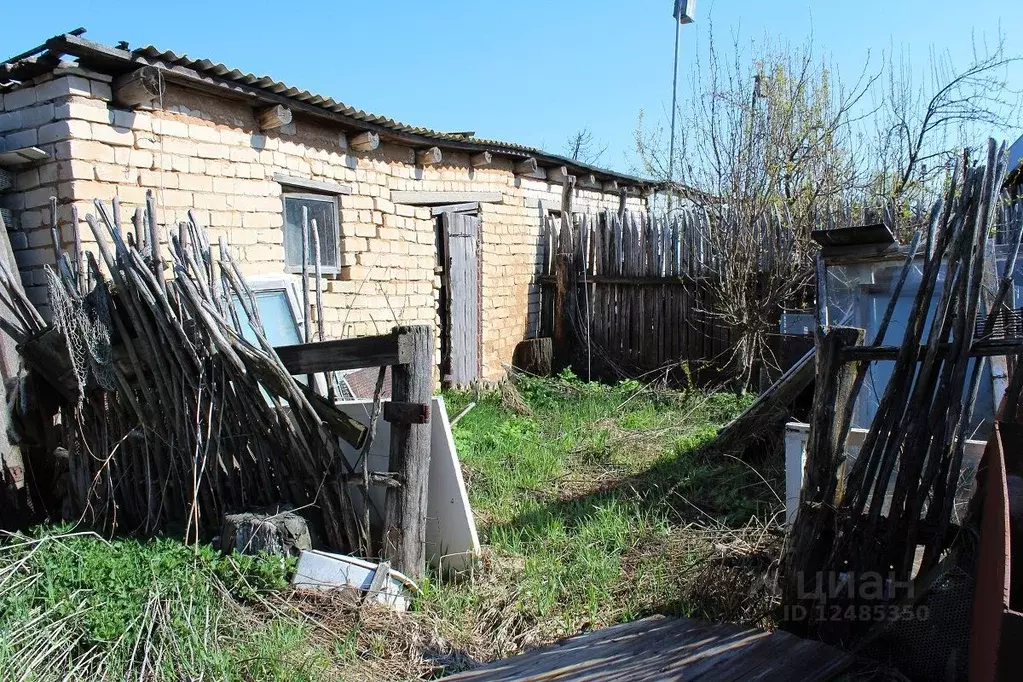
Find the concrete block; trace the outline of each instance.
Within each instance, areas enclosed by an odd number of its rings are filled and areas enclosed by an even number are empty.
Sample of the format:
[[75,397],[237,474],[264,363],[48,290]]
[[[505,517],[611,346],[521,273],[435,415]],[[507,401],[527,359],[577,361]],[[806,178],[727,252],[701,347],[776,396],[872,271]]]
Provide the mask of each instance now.
[[16,251],[23,250],[28,248],[28,239],[26,233],[22,231],[18,231],[9,233],[9,236],[12,249]]
[[21,111],[0,113],[0,133],[15,130],[22,128],[23,115]]
[[37,86],[37,101],[41,102],[74,95],[87,97],[91,97],[91,90],[90,81],[84,77],[73,75],[69,75],[57,78]]
[[10,133],[5,137],[6,149],[11,150],[24,147],[35,146],[38,142],[38,137],[36,129],[28,129]]
[[189,127],[187,123],[178,120],[165,118],[154,118],[153,123],[153,132],[172,137],[188,138],[189,134]]
[[135,140],[134,133],[128,128],[111,126],[106,124],[92,123],[92,139],[114,146],[120,146],[133,147]]
[[108,101],[112,100],[112,91],[109,83],[91,80],[90,83],[91,94],[93,98]]
[[54,118],[58,120],[67,119],[78,119],[93,122],[105,123],[109,121],[108,111],[105,106],[100,105],[91,100],[84,100],[75,98],[66,102],[53,104],[54,108]]
[[69,139],[76,139],[87,140],[92,138],[92,128],[90,123],[81,120],[65,119],[44,125],[38,129],[38,144],[44,144]]
[[221,143],[221,134],[216,128],[206,125],[188,124],[188,134],[189,138],[198,142]]
[[4,107],[5,111],[9,112],[29,106],[34,105],[37,101],[37,88],[29,86],[24,86],[20,88],[4,94]]
[[237,551],[246,554],[257,554],[261,552],[298,555],[312,548],[311,536],[305,519],[290,510],[270,509],[261,511],[225,515],[221,526],[220,543],[221,549],[225,554]]
[[51,103],[44,104],[22,110],[23,124],[24,128],[38,127],[54,120],[54,105]]

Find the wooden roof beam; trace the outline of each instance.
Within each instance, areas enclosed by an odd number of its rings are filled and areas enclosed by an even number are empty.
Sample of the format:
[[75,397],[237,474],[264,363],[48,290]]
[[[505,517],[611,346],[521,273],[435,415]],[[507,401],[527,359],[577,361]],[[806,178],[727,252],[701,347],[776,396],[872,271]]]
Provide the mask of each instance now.
[[116,78],[112,84],[113,100],[117,105],[128,108],[135,108],[144,104],[148,104],[164,95],[165,82],[159,68],[151,66],[145,66],[134,71]]
[[375,150],[379,147],[380,139],[377,133],[371,131],[367,131],[351,137],[348,142],[349,149],[360,152],[367,152]]
[[260,130],[265,131],[277,129],[287,125],[291,123],[293,119],[293,114],[290,108],[280,105],[274,105],[257,111],[257,120]]
[[538,168],[536,157],[529,157],[516,163],[514,167],[514,172],[516,176],[533,175],[536,173]]
[[490,166],[493,161],[493,156],[490,151],[486,151],[473,155],[470,159],[470,163],[473,168],[482,168]]
[[442,152],[437,146],[424,150],[420,150],[416,152],[415,159],[417,164],[421,166],[429,166],[441,163],[443,156]]
[[561,184],[565,183],[569,175],[568,170],[566,166],[558,166],[556,167],[546,169],[548,182],[551,182]]

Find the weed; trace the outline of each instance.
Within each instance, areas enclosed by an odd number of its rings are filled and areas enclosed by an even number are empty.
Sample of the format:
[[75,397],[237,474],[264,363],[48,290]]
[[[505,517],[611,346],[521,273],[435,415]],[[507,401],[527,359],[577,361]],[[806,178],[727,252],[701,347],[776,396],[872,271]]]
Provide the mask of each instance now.
[[[656,612],[689,613],[738,621],[751,608],[744,592],[731,601],[705,599],[690,589],[705,566],[713,566],[715,539],[742,531],[752,521],[754,529],[767,526],[778,505],[768,485],[778,485],[781,471],[758,473],[740,461],[705,451],[718,428],[742,409],[751,399],[734,395],[649,390],[632,380],[614,386],[583,382],[567,371],[552,379],[517,378],[517,389],[534,414],[528,418],[503,409],[496,394],[476,396],[477,407],[457,424],[454,436],[471,481],[469,492],[483,540],[490,550],[489,569],[514,592],[514,605],[523,631],[509,638],[509,632],[491,633],[470,626],[493,609],[493,598],[479,598],[480,581],[435,583],[425,592],[419,608],[433,616],[445,636],[465,640],[466,625],[484,636],[473,643],[488,656],[507,654],[508,639],[534,643]],[[450,394],[449,403],[467,400],[463,394]]]
[[[221,679],[281,679],[283,661],[278,652],[286,643],[303,639],[302,628],[286,620],[272,621],[267,627],[247,630],[241,639],[225,630],[222,618],[236,600],[249,601],[285,586],[294,561],[271,555],[223,557],[209,546],[190,547],[171,539],[102,541],[90,534],[71,534],[71,528],[57,526],[10,538],[0,549],[0,669],[17,671],[33,660],[32,654],[45,651],[55,676],[63,664],[69,670],[81,665],[82,679],[103,673],[114,678],[138,677],[144,673],[172,677],[178,672]],[[231,641],[232,648],[210,647],[211,641]],[[34,670],[34,679],[49,679]],[[287,666],[294,667],[296,662],[288,657]]]
[[189,547],[168,539],[103,541],[94,536],[69,534],[69,528],[42,529],[0,545],[0,669],[16,678],[42,680],[70,678],[266,680],[407,679],[450,672],[589,629],[659,613],[756,622],[763,618],[762,569],[752,568],[770,546],[769,524],[780,505],[770,487],[779,485],[781,471],[754,471],[748,464],[702,447],[749,399],[732,395],[652,390],[633,380],[611,385],[582,382],[569,371],[551,379],[518,377],[513,401],[509,391],[444,394],[452,415],[474,400],[477,404],[453,430],[485,552],[469,575],[426,578],[412,614],[358,606],[342,593],[319,594],[283,592],[294,562],[270,556],[221,556],[209,547]]

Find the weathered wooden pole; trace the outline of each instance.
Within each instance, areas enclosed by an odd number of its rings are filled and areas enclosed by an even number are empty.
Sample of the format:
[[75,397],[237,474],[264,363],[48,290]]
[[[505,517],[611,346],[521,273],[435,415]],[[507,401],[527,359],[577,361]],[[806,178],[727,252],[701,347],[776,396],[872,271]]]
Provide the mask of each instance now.
[[571,355],[570,344],[570,321],[568,317],[572,306],[568,303],[570,271],[572,266],[571,254],[559,253],[555,257],[555,290],[553,347],[554,365],[554,370],[559,371],[566,366]]
[[433,389],[433,330],[431,326],[419,325],[395,328],[410,360],[392,367],[392,400],[385,408],[384,416],[391,424],[389,468],[401,485],[387,489],[385,508],[385,526],[383,538],[383,556],[393,567],[415,580],[423,576],[425,568],[425,528],[427,505],[427,488],[431,454],[429,412]]
[[[863,329],[848,327],[831,327],[822,336],[816,351],[816,381],[802,486],[797,513],[784,559],[785,579],[783,586],[783,605],[807,605],[803,580],[821,570],[832,538],[835,521],[835,500],[839,484],[839,467],[844,457],[838,449],[845,439],[843,434],[848,428],[846,404],[852,397],[852,387],[855,382],[856,364],[844,361],[843,352],[846,348],[862,345],[865,333]],[[796,632],[805,632],[809,622],[788,622],[785,626]]]

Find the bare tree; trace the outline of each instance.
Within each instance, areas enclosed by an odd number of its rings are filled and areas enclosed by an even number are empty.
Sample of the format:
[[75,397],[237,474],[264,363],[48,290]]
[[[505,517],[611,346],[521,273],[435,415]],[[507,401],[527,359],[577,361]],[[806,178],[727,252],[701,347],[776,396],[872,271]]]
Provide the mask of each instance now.
[[607,145],[600,146],[595,140],[591,131],[587,128],[583,128],[570,136],[567,141],[566,146],[566,155],[572,159],[588,164],[594,165],[599,163],[601,158],[607,149]]
[[[735,38],[728,59],[717,47],[711,29],[707,63],[696,65],[695,98],[688,103],[674,165],[681,183],[700,192],[684,194],[679,211],[698,211],[701,230],[699,249],[713,266],[713,273],[700,284],[711,289],[709,310],[703,311],[733,329],[732,371],[741,386],[749,383],[757,366],[776,366],[769,340],[776,334],[779,309],[811,300],[814,250],[810,234],[834,204],[849,201],[850,192],[861,185],[859,147],[853,138],[853,111],[878,76],[865,70],[851,87],[844,86],[810,40],[795,46],[764,41],[753,43],[746,49]],[[635,135],[646,174],[664,178],[668,164],[658,134],[645,132],[641,124]]]
[[[683,101],[679,114],[682,124],[674,165],[678,182],[667,190],[683,197],[677,212],[698,211],[706,231],[700,246],[715,265],[706,283],[713,293],[708,312],[734,329],[733,368],[740,381],[748,380],[754,365],[773,365],[768,340],[776,331],[780,309],[812,301],[813,261],[817,250],[809,235],[814,228],[884,219],[897,232],[913,221],[919,203],[929,203],[944,179],[949,158],[976,136],[976,127],[1004,126],[1009,122],[1017,95],[1006,82],[1006,68],[1019,58],[1007,56],[1001,38],[991,50],[974,50],[974,59],[963,69],[955,69],[950,59],[931,52],[929,79],[922,86],[906,58],[884,60],[874,69],[868,60],[853,80],[844,81],[810,39],[797,45],[765,39],[744,44],[734,35],[728,50],[720,50],[711,24],[706,47],[693,70],[693,97]],[[667,149],[662,131],[648,128],[642,113],[634,136],[644,174],[665,182],[668,168]]]
[[976,140],[983,138],[975,132],[980,125],[988,129],[1006,129],[1012,125],[1019,105],[1019,91],[1009,88],[1006,68],[1021,58],[1006,54],[1004,37],[1000,35],[993,47],[974,45],[972,60],[964,67],[957,68],[948,54],[931,50],[927,70],[921,74],[914,70],[909,56],[904,50],[896,60],[894,53],[889,65],[880,110],[873,121],[876,163],[874,191],[881,196],[901,201],[921,199],[924,192],[933,191],[933,182],[942,178],[960,149],[974,147]]

